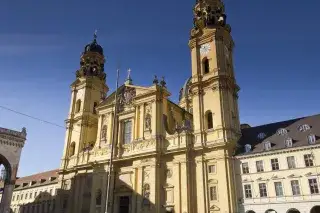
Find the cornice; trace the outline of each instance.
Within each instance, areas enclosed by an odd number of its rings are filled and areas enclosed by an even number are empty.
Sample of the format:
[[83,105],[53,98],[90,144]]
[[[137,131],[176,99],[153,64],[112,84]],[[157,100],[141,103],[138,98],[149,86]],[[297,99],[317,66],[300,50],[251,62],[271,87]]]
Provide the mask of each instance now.
[[320,145],[312,145],[314,146],[309,145],[308,146],[298,147],[293,148],[289,148],[278,150],[271,151],[265,152],[256,153],[250,154],[240,155],[236,155],[234,156],[235,158],[240,160],[245,159],[255,158],[256,157],[269,156],[281,154],[288,153],[296,152],[309,150],[316,149],[320,148]]

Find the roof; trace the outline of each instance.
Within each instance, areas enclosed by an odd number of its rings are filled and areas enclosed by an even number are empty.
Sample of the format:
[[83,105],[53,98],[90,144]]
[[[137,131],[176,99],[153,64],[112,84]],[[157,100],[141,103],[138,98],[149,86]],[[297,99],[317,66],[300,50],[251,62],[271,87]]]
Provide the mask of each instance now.
[[[15,182],[16,188],[14,189],[19,189],[27,187],[34,186],[45,185],[51,183],[56,183],[58,180],[58,169],[54,169],[56,170],[47,171],[40,173],[34,174],[32,175],[19,178],[17,178],[16,183]],[[33,180],[33,184],[31,186],[30,184]],[[26,184],[25,186],[22,184]]]
[[[308,138],[309,135],[315,135],[316,140],[316,144],[320,144],[320,114],[316,115],[305,117],[273,123],[268,124],[254,127],[248,127],[241,130],[242,136],[238,142],[239,148],[236,154],[239,155],[243,155],[264,152],[268,152],[264,150],[263,144],[268,141],[271,143],[271,147],[269,151],[282,149],[289,148],[286,145],[285,140],[291,138],[292,140],[292,147],[300,147],[309,145]],[[300,131],[299,127],[306,124],[311,128],[304,131]],[[245,150],[245,145],[250,143],[251,147],[251,151],[246,153]],[[278,130],[283,129],[288,132],[284,134],[278,134]],[[262,132],[261,137],[265,133],[265,137],[259,139],[258,136]]]

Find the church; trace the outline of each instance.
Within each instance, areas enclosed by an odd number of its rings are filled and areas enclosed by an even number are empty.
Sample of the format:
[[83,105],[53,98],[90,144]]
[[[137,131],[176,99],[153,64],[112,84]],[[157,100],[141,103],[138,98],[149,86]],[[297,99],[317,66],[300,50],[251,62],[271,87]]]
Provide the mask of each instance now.
[[[69,112],[66,122],[66,135],[60,169],[17,181],[11,204],[11,211],[25,213],[43,212],[68,213],[214,213],[281,213],[320,212],[319,174],[318,169],[320,149],[320,115],[318,115],[254,127],[247,124],[240,124],[238,105],[238,86],[234,75],[233,56],[234,41],[231,35],[231,27],[228,23],[224,5],[221,0],[198,0],[193,8],[194,18],[188,45],[191,53],[191,69],[190,78],[186,80],[180,91],[178,103],[171,102],[165,79],[154,78],[148,87],[135,85],[129,74],[124,84],[119,85],[115,91],[109,92],[104,70],[105,58],[103,48],[98,43],[96,35],[91,43],[86,45],[80,59],[80,66],[71,87],[71,100]],[[49,192],[45,187],[46,184],[55,190]]]

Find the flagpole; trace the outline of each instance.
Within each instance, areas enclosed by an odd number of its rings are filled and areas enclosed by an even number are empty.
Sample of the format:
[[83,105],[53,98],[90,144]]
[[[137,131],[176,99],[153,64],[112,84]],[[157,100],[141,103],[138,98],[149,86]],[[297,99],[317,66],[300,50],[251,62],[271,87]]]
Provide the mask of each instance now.
[[119,69],[117,69],[117,79],[116,84],[115,99],[114,114],[113,123],[113,127],[111,145],[111,149],[109,163],[109,169],[107,187],[106,202],[105,213],[108,213],[109,204],[110,194],[111,189],[110,191],[111,174],[113,170],[113,159],[114,145],[117,137],[115,137],[117,132],[117,122],[118,104],[117,98],[118,94],[119,80]]

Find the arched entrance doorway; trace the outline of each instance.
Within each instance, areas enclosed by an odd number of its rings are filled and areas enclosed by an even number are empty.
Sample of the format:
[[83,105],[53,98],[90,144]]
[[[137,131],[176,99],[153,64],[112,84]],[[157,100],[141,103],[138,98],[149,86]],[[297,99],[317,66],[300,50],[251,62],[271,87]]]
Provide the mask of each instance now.
[[0,213],[10,213],[11,210],[10,207],[12,195],[16,179],[16,175],[20,159],[21,152],[25,142],[26,138],[26,130],[24,127],[21,132],[16,131],[3,128],[0,128],[0,162],[1,168],[0,173],[2,181],[5,185],[1,186],[2,196],[0,204]]
[[290,209],[286,212],[289,213],[300,213],[300,211],[296,209]]
[[320,206],[315,206],[311,209],[310,213],[319,213],[320,211]]

